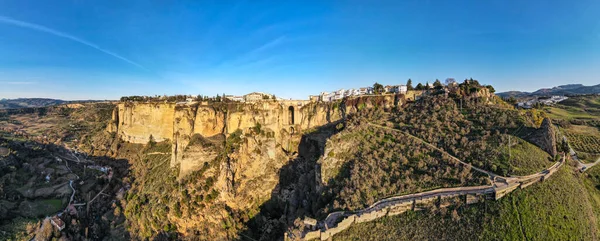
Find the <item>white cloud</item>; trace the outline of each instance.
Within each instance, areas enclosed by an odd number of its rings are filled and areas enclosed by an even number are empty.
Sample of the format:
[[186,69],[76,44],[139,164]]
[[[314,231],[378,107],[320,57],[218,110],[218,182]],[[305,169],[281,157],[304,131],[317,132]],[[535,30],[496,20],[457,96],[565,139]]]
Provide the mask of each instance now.
[[95,49],[104,53],[112,56],[142,69],[147,70],[146,68],[137,63],[122,56],[118,54],[102,48],[95,44],[69,34],[40,25],[23,21],[0,15],[0,23],[3,23],[15,26],[29,29],[50,34],[71,40]]
[[27,85],[36,84],[36,82],[26,81],[0,81],[0,84],[15,85]]

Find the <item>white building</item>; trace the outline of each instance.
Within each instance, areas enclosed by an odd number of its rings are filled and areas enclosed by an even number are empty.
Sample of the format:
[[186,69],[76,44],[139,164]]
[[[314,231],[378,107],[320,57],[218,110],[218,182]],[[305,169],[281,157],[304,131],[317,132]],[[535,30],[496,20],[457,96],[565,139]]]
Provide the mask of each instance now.
[[404,94],[407,93],[407,86],[405,85],[398,85],[398,93]]
[[370,93],[368,93],[368,89],[367,87],[363,87],[358,89],[358,94],[361,95],[365,95]]
[[243,102],[244,102],[244,97],[242,96],[236,96],[230,95],[226,95],[225,98],[232,101]]
[[385,86],[384,87],[384,93],[393,92],[393,88],[394,90],[393,86],[387,85]]
[[335,93],[323,92],[322,92],[320,96],[321,96],[321,101],[327,102],[332,101],[335,95]]
[[244,101],[248,102],[259,101],[260,101],[266,98],[271,99],[272,99],[272,96],[273,95],[260,92],[253,92],[243,96]]
[[345,92],[345,90],[344,89],[340,89],[340,90],[334,92],[334,96],[333,100],[338,100],[343,99]]

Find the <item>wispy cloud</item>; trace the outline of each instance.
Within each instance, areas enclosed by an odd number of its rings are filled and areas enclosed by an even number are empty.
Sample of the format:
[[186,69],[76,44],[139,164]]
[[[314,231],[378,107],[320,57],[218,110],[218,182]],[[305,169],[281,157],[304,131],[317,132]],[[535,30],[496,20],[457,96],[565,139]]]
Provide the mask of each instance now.
[[0,81],[0,84],[15,85],[27,85],[36,84],[36,82],[26,81]]
[[2,23],[33,30],[50,34],[71,40],[95,49],[104,53],[112,56],[128,63],[142,69],[147,70],[146,68],[141,65],[118,54],[100,47],[100,46],[75,36],[56,30],[40,25],[23,21],[0,15],[0,23]]
[[263,52],[279,45],[284,42],[285,42],[286,36],[283,35],[276,38],[270,40],[256,47],[249,50],[244,53],[239,55],[232,60],[228,60],[220,64],[217,68],[222,68],[225,66],[234,66],[238,67],[258,62],[271,61],[273,56],[263,56],[262,53]]
[[257,53],[261,52],[278,45],[279,44],[287,37],[285,36],[280,36],[280,37],[273,39],[270,41],[248,52],[246,55],[253,55]]

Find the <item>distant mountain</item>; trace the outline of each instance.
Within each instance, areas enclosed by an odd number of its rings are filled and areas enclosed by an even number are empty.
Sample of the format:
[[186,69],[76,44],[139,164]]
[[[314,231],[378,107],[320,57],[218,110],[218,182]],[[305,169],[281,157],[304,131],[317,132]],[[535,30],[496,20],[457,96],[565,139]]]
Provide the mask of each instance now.
[[40,98],[20,98],[16,99],[0,99],[0,109],[13,109],[33,107],[42,107],[62,104],[68,102],[63,100],[56,99]]
[[589,94],[595,94],[600,93],[600,84],[591,86],[585,86],[581,84],[570,84],[566,85],[562,85],[551,88],[543,88],[533,92],[511,91],[503,92],[495,94],[504,98],[513,97],[517,98],[524,97],[547,96],[556,95],[566,95]]

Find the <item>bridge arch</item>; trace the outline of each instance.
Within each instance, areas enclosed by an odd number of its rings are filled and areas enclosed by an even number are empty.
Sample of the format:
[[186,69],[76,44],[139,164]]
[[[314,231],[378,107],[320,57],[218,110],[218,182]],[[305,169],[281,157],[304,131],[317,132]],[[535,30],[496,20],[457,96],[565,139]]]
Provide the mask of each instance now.
[[289,106],[288,110],[289,114],[289,125],[293,125],[295,124],[294,121],[295,113],[294,108],[293,106]]

